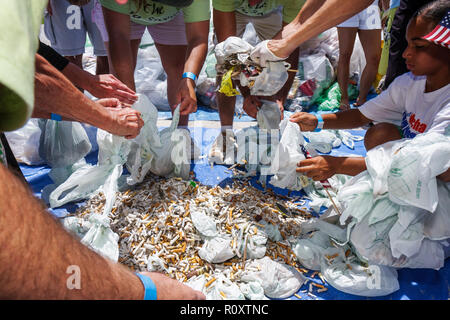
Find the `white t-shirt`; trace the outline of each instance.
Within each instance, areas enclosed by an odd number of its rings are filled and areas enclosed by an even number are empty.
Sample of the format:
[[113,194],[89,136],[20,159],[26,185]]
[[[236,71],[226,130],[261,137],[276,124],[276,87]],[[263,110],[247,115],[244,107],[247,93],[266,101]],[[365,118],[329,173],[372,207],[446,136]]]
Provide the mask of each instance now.
[[415,76],[410,72],[396,78],[388,88],[375,98],[367,102],[359,108],[360,112],[367,118],[377,122],[386,122],[394,124],[401,127],[404,138],[414,138],[417,134],[432,131],[444,134],[446,129],[450,124],[450,83],[442,88],[429,93],[425,93],[426,76]]

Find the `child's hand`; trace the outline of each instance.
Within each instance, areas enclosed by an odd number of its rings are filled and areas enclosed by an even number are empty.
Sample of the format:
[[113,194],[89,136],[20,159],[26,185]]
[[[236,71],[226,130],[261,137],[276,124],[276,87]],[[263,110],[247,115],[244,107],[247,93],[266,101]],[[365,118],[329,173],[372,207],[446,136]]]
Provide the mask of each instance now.
[[304,112],[298,112],[290,116],[290,121],[293,122],[297,123],[300,127],[301,131],[313,131],[317,126],[318,122],[317,117],[311,114]]
[[311,178],[315,181],[320,181],[325,180],[331,177],[335,174],[337,170],[335,162],[336,157],[330,156],[318,156],[300,161],[297,165],[296,171],[305,175]]

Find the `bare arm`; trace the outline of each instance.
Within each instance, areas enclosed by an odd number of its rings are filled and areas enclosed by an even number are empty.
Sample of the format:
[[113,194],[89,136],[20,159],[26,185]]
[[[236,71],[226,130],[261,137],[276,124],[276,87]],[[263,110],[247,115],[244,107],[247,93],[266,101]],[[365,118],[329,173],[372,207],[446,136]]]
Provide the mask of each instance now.
[[[198,76],[204,63],[207,54],[208,46],[209,20],[187,23],[186,24],[186,36],[188,44],[187,48],[186,59],[183,72],[191,72]],[[185,78],[181,80],[177,95],[177,100],[181,103],[180,108],[180,113],[183,115],[196,111],[197,105],[195,90],[195,82],[189,78]]]
[[[0,225],[5,226],[0,233],[0,286],[0,299],[144,299],[144,288],[138,277],[126,268],[100,256],[83,245],[74,237],[64,230],[56,219],[46,212],[43,206],[23,183],[11,174],[4,166],[0,165],[0,199]],[[177,281],[157,273],[144,273],[152,278],[156,286],[158,299],[190,299],[205,298],[202,294],[193,290]],[[69,290],[67,283],[74,284],[73,277],[77,274],[68,267],[74,266],[79,268],[79,286]]]
[[40,55],[36,54],[35,93],[35,105],[33,113],[33,117],[39,117],[46,114],[56,113],[67,119],[83,122],[97,127],[117,135],[133,138],[139,134],[140,129],[143,125],[139,112],[129,108],[106,108],[100,104],[93,101],[88,98],[78,90],[74,86],[67,78],[52,66]]
[[[366,118],[358,109],[352,109],[344,111],[335,113],[322,114],[322,118],[324,122],[323,129],[349,129],[356,128],[362,126],[371,122],[371,119]],[[312,114],[304,112],[299,112],[291,115],[290,121],[297,123],[300,127],[302,131],[312,131],[317,127],[318,121],[316,116]]]
[[294,20],[283,29],[283,39],[279,40],[272,40],[268,43],[268,47],[277,57],[284,57],[288,56],[302,43],[339,24],[368,7],[374,0],[308,0]]

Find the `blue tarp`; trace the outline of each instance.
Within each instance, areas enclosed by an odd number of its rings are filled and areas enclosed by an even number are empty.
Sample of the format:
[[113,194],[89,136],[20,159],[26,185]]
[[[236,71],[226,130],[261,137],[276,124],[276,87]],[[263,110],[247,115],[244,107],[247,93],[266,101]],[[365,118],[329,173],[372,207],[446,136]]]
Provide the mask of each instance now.
[[[330,300],[363,300],[367,299],[422,300],[430,299],[437,300],[447,300],[449,296],[450,259],[447,259],[444,267],[438,271],[426,269],[402,269],[398,271],[400,290],[388,296],[373,298],[369,298],[352,295],[341,292],[326,284],[328,290],[319,294],[315,289],[314,293],[319,299]],[[223,185],[231,182],[231,173],[226,166],[218,165],[211,167],[205,157],[191,165],[197,181],[206,185]],[[31,166],[21,165],[22,171],[36,196],[40,197],[40,193],[43,187],[52,183],[48,175],[50,168],[46,166]],[[207,154],[211,144],[219,133],[219,129],[196,128],[191,128],[191,134],[197,146],[201,147],[202,154]],[[331,155],[342,156],[350,154],[365,156],[363,141],[355,142],[354,150],[342,145],[338,148],[332,150]],[[195,116],[191,116],[191,120],[218,120],[218,112],[205,108],[199,108]],[[85,202],[79,202],[65,205],[61,208],[48,210],[57,217],[65,216],[69,212],[73,212]],[[97,152],[92,152],[85,159],[90,163],[95,164],[97,160]],[[287,196],[289,191],[269,186],[275,193]],[[253,177],[250,181],[253,186],[262,190],[262,186],[258,182],[258,177]],[[305,284],[297,294],[304,299],[311,299],[311,297],[301,291],[307,289]],[[304,274],[314,282],[322,284],[318,277],[311,278],[312,272]],[[364,130],[351,130],[352,134],[363,136],[365,132]],[[303,192],[290,192],[289,195],[293,197],[303,196]],[[159,118],[171,117],[165,113],[160,112]],[[288,299],[298,299],[295,295]]]

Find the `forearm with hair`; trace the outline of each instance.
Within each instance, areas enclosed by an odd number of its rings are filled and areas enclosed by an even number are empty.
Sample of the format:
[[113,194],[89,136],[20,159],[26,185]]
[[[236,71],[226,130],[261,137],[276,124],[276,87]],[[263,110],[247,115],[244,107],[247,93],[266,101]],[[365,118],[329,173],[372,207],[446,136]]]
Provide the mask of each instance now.
[[106,109],[92,101],[79,91],[75,87],[67,78],[52,66],[41,56],[36,54],[35,92],[35,110],[32,115],[56,113],[60,115],[64,118],[82,122],[107,130],[111,119],[111,115]]
[[[0,199],[0,268],[0,299],[142,299],[144,295],[144,289],[138,278],[127,269],[100,256],[83,245],[78,240],[63,229],[59,222],[46,211],[43,205],[33,195],[30,190],[9,172],[4,166],[0,165]],[[68,266],[78,266],[80,271],[80,288],[68,289],[68,278],[74,273],[68,272]]]

